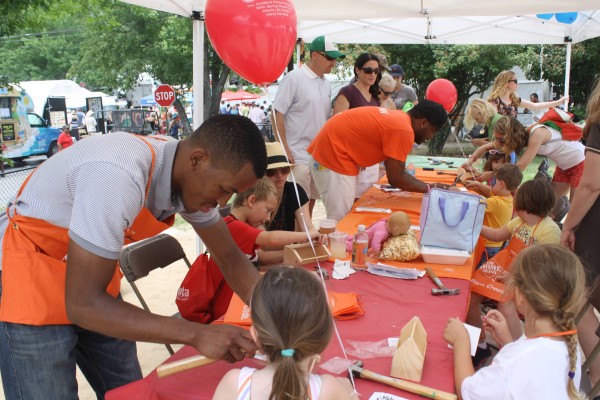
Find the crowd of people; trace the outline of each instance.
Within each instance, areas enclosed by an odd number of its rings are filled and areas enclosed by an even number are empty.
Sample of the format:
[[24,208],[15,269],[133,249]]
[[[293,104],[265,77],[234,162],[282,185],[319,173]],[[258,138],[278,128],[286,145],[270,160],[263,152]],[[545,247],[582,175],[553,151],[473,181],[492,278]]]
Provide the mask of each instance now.
[[[85,124],[89,132],[97,129],[93,114],[73,111],[59,138],[60,153],[43,163],[28,177],[0,217],[1,262],[0,311],[0,370],[7,399],[77,399],[76,365],[81,369],[100,399],[107,391],[142,378],[136,351],[136,341],[189,344],[207,357],[234,362],[253,356],[258,349],[269,359],[263,369],[233,369],[223,377],[214,399],[251,398],[349,399],[357,397],[348,380],[315,374],[321,352],[327,347],[334,328],[323,285],[303,268],[282,267],[284,245],[323,239],[311,222],[315,201],[321,198],[328,218],[340,221],[351,209],[353,204],[385,171],[390,184],[405,191],[427,193],[433,188],[449,189],[451,185],[422,182],[407,170],[406,160],[414,145],[430,140],[449,120],[442,104],[417,97],[414,89],[403,83],[404,69],[398,64],[389,65],[383,55],[365,52],[354,60],[354,79],[333,98],[326,75],[344,55],[329,38],[320,35],[309,45],[310,60],[283,78],[270,112],[258,103],[232,106],[223,102],[218,115],[209,118],[189,136],[180,140],[181,120],[173,111],[163,135],[145,137],[116,132],[73,143],[74,130]],[[594,172],[600,172],[600,82],[590,94],[583,142],[565,139],[555,127],[539,124],[528,130],[515,118],[519,107],[537,110],[562,105],[568,98],[550,102],[526,101],[515,95],[518,82],[511,70],[497,76],[489,98],[472,101],[467,112],[467,124],[483,126],[473,143],[479,147],[463,166],[473,176],[465,184],[486,196],[487,209],[481,234],[487,248],[476,268],[482,268],[508,250],[518,254],[503,277],[509,296],[482,317],[480,305],[486,296],[473,294],[466,322],[483,327],[501,348],[489,367],[471,359],[468,333],[459,319],[449,319],[443,336],[454,348],[455,391],[463,398],[584,398],[578,389],[582,372],[577,343],[588,357],[599,338],[595,335],[599,322],[593,310],[600,308],[600,290],[595,283],[600,271],[600,251],[593,238],[600,219],[600,186]],[[173,224],[178,212],[193,228],[212,253],[207,267],[221,276],[225,297],[196,312],[219,317],[233,292],[251,306],[251,331],[224,324],[205,325],[183,319],[153,315],[122,301],[119,293],[121,274],[117,263],[123,245],[155,235]],[[558,165],[551,182],[533,179],[522,183],[523,171],[537,154],[546,155]],[[266,144],[259,128],[271,115],[277,141]],[[556,212],[558,199],[569,195],[573,206],[565,220]],[[161,128],[163,119],[154,111],[145,116],[153,131]],[[217,209],[237,194],[229,214],[222,219]],[[589,369],[592,383],[600,380],[599,359]],[[479,357],[490,354],[484,335],[478,347]],[[487,156],[484,171],[475,171],[474,162]]]

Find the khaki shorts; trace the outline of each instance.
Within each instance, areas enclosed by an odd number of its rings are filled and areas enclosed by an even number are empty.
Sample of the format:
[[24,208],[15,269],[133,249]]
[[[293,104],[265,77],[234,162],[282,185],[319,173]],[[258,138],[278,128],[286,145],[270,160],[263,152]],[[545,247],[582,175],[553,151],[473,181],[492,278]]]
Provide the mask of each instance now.
[[[296,182],[304,189],[308,196],[310,200],[320,199],[321,197],[319,192],[314,178],[312,174],[308,165],[301,164],[297,164],[292,167],[292,171],[294,175]],[[292,176],[288,177],[288,181],[292,181],[291,177]]]

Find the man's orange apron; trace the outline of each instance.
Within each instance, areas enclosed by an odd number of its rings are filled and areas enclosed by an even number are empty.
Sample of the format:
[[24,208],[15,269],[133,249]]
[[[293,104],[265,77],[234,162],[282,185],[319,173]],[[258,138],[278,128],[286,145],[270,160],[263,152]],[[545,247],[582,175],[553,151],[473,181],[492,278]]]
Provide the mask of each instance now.
[[[66,259],[69,244],[68,229],[56,226],[42,220],[15,214],[11,216],[7,207],[8,223],[2,245],[3,254],[2,261],[2,294],[0,304],[0,321],[32,325],[70,324],[66,314],[65,299]],[[162,222],[157,220],[145,206],[155,166],[155,152],[152,146],[144,139],[140,137],[148,146],[152,154],[152,161],[146,189],[143,207],[131,226],[125,232],[125,244],[130,243],[156,235],[174,224],[174,214]],[[115,298],[119,293],[122,274],[117,263],[112,279],[105,290]],[[17,194],[18,199],[29,179],[31,174],[22,185]]]
[[471,291],[500,302],[504,296],[505,284],[497,279],[504,276],[505,272],[510,272],[513,261],[522,250],[533,244],[533,240],[535,232],[541,220],[536,225],[527,243],[515,236],[524,223],[521,224],[514,232],[506,247],[498,252],[497,254],[488,260],[477,269],[473,273],[471,281]]

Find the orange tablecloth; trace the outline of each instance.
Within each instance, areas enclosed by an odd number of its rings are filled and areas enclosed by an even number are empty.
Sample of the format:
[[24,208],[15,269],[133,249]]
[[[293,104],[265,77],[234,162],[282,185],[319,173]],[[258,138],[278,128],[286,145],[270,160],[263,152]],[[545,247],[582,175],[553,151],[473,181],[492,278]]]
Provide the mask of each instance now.
[[[388,192],[372,187],[356,202],[351,212],[337,224],[337,230],[351,234],[356,233],[358,224],[362,224],[367,227],[380,220],[386,218],[388,214],[368,212],[357,212],[356,208],[362,206],[384,208],[390,208],[392,212],[402,211],[408,214],[411,220],[411,224],[418,226],[423,194],[407,192]],[[484,249],[483,240],[479,241],[470,258],[462,265],[425,263],[421,257],[409,262],[393,262],[387,261],[383,263],[399,267],[423,269],[427,266],[431,267],[439,277],[449,277],[470,280],[473,269],[479,260]],[[440,175],[435,171],[425,171],[417,168],[417,178],[427,182],[453,183],[455,176],[450,175]],[[385,178],[379,183],[388,183]]]

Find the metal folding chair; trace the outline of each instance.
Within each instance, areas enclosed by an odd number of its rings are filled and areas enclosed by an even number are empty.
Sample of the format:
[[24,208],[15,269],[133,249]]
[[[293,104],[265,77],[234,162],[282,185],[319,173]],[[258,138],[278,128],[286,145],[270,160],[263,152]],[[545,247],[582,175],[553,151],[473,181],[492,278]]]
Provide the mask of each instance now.
[[[150,313],[150,310],[135,282],[140,279],[147,276],[153,270],[159,268],[163,268],[179,260],[183,259],[189,269],[191,265],[181,245],[176,239],[169,235],[164,233],[135,243],[123,248],[121,253],[119,262],[122,271],[144,309]],[[168,343],[166,346],[171,355],[175,353],[172,348]]]

